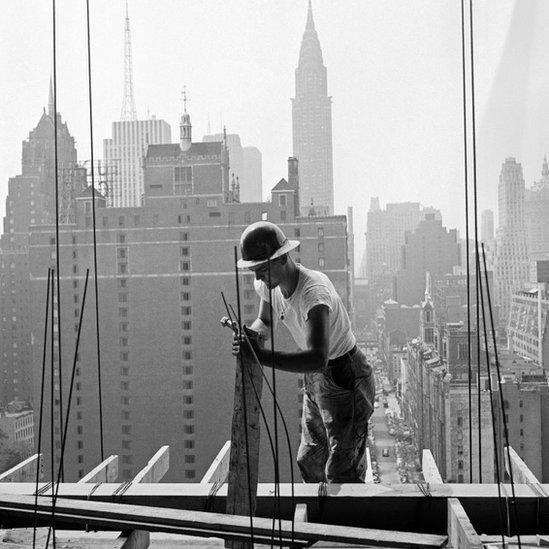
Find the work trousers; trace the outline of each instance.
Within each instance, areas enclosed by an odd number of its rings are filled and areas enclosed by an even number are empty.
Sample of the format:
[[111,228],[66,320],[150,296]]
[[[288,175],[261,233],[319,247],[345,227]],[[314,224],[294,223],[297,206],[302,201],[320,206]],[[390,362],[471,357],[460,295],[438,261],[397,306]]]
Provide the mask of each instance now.
[[297,460],[304,482],[315,482],[343,483],[364,482],[366,468],[365,457],[369,418],[374,410],[375,386],[372,369],[362,351],[358,350],[355,354],[333,368],[329,368],[324,372],[305,373],[301,440]]

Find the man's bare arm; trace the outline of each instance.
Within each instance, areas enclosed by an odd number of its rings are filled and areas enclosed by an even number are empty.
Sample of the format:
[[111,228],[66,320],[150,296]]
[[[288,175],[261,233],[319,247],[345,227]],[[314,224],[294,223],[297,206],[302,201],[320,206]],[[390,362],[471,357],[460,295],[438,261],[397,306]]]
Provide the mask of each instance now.
[[[308,335],[307,339],[308,349],[303,351],[290,352],[278,351],[271,353],[269,344],[266,348],[253,347],[261,363],[266,366],[273,366],[278,369],[298,373],[320,371],[326,368],[329,355],[329,308],[324,305],[318,305],[309,310],[308,321]],[[270,319],[268,312],[268,303],[262,302],[266,306],[267,312],[266,320]],[[261,316],[261,306],[259,318],[264,322]],[[254,329],[253,323],[250,328]]]

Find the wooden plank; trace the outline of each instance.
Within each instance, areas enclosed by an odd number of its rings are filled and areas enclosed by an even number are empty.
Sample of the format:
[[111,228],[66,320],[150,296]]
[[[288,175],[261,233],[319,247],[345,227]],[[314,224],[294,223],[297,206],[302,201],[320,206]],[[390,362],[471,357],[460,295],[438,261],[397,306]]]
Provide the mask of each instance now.
[[227,479],[229,470],[229,462],[231,442],[229,439],[224,445],[212,462],[210,466],[200,482],[202,484],[224,483]]
[[132,484],[143,483],[154,483],[159,482],[169,469],[169,446],[167,445],[161,447],[149,461],[145,467],[139,472],[137,474],[132,481]]
[[425,448],[422,453],[422,473],[425,481],[429,483],[442,484],[443,480],[438,469],[438,467],[430,450]]
[[308,520],[308,516],[307,505],[303,503],[301,503],[296,505],[294,516],[294,521],[297,522],[307,522]]
[[150,532],[145,530],[137,529],[131,531],[128,536],[123,536],[119,537],[117,541],[113,544],[112,549],[148,549],[150,542]]
[[[250,539],[250,520],[248,516],[231,515],[165,508],[139,506],[106,502],[72,500],[64,498],[57,498],[55,513],[59,529],[64,529],[66,524],[81,525],[88,524],[98,529],[143,530],[210,537],[214,536],[246,542]],[[294,523],[295,539],[301,541],[331,541],[339,543],[353,543],[384,547],[414,548],[441,547],[447,543],[447,536],[409,532],[310,523]],[[51,500],[47,498],[40,498],[36,507],[33,496],[12,496],[0,495],[0,510],[3,522],[9,523],[10,518],[23,517],[31,521],[36,513],[40,521],[51,519]],[[272,532],[272,519],[253,517],[254,534],[258,542],[270,541]],[[281,523],[282,542],[288,544],[292,537],[292,523],[284,519]]]
[[[538,485],[539,481],[533,473],[512,447],[509,447],[509,453],[512,467],[513,479],[515,483],[533,484]],[[506,446],[504,450],[505,468],[508,475],[510,474],[509,462],[507,450]]]
[[450,545],[455,549],[482,549],[483,545],[479,537],[468,516],[460,502],[457,498],[448,498],[448,536]]
[[366,471],[364,483],[372,483],[374,482],[372,466],[370,450],[368,446],[366,449],[366,457],[365,455],[366,463]]
[[[372,527],[389,530],[397,526],[402,530],[446,534],[448,526],[447,499],[454,497],[459,499],[476,530],[490,535],[500,533],[498,489],[496,484],[429,484],[429,498],[414,484],[328,484],[322,516],[318,516],[318,485],[301,483],[294,484],[295,499],[292,499],[292,489],[290,484],[283,482],[280,486],[281,496],[280,500],[282,517],[290,521],[295,511],[295,502],[307,503],[310,521],[361,527]],[[89,485],[74,483],[62,483],[59,488],[59,497],[96,501],[117,501],[139,505],[176,508],[190,510],[204,510],[209,499],[211,485],[192,483],[137,484],[131,486],[122,494],[116,494],[119,484],[100,484],[91,496]],[[549,535],[549,499],[546,495],[549,485],[540,485],[541,490],[532,485],[515,484],[520,535]],[[257,491],[257,517],[272,517],[273,483],[259,483]],[[9,495],[33,495],[35,490],[34,482],[22,483],[0,483],[0,492]],[[216,498],[216,509],[224,509],[227,493],[227,483],[220,488]],[[40,483],[39,488],[43,488],[47,483]]]
[[[233,515],[255,515],[258,477],[260,435],[260,410],[259,403],[262,393],[263,380],[261,367],[254,362],[247,362],[237,357],[235,388],[231,434],[228,482],[228,492],[226,506],[226,513]],[[234,549],[247,549],[252,547],[250,543],[244,543],[237,541],[228,541],[225,546]]]
[[116,482],[118,475],[118,455],[111,455],[78,481],[80,483]]
[[0,482],[28,482],[35,481],[36,477],[36,469],[39,463],[39,457],[41,458],[42,454],[35,454],[28,458],[6,471],[0,474]]

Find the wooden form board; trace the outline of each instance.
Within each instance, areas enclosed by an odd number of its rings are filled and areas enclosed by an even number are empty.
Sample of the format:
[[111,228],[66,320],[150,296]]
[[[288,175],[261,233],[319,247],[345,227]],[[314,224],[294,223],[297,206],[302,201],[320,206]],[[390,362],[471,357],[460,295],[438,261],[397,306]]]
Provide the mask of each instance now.
[[[237,360],[233,414],[231,432],[226,513],[234,515],[255,515],[258,475],[260,440],[260,402],[262,394],[263,376],[261,365],[244,360],[239,357]],[[253,547],[249,542],[228,541],[225,546],[234,549],[247,549]]]
[[[232,515],[175,509],[129,505],[107,502],[68,500],[60,497],[56,504],[56,519],[60,529],[64,529],[68,525],[82,526],[87,524],[98,529],[144,530],[229,539],[247,543],[250,538],[250,519],[246,516]],[[341,543],[367,544],[372,546],[401,548],[432,548],[444,546],[447,540],[446,535],[421,534],[408,532],[358,528],[328,524],[294,523],[292,532],[292,522],[284,520],[281,525],[282,542],[287,544],[292,541],[292,536],[301,543],[308,541],[330,541]],[[30,524],[36,513],[40,521],[49,520],[51,516],[51,499],[41,497],[36,508],[33,496],[8,496],[0,495],[0,511],[4,521],[9,522],[11,518],[24,524],[25,519]],[[272,519],[254,517],[253,524],[256,539],[258,543],[271,541]]]
[[[294,485],[295,500],[291,496],[291,484],[280,484],[282,517],[288,521],[294,516],[295,504],[306,503],[310,522],[321,521],[331,524],[392,530],[397,524],[400,530],[445,534],[447,530],[448,498],[458,498],[476,530],[485,534],[498,534],[500,530],[498,511],[498,493],[496,484],[430,484],[428,497],[414,484],[328,484],[323,498],[322,516],[319,515],[319,487],[315,484],[298,483]],[[74,483],[62,483],[59,488],[59,497],[96,501],[115,501],[123,503],[159,507],[169,507],[190,510],[204,510],[211,499],[210,494],[211,486],[194,483],[132,484],[121,494],[120,489],[125,483],[100,484],[91,496],[89,485]],[[549,484],[536,486],[518,483],[515,487],[521,535],[549,535]],[[257,490],[257,517],[272,517],[272,496],[274,487],[272,483],[259,483]],[[9,495],[33,495],[35,490],[35,483],[0,483],[0,492]],[[211,510],[221,513],[225,513],[227,484],[220,487]],[[40,483],[39,488],[44,488],[48,484]]]
[[229,470],[229,462],[231,442],[227,441],[219,452],[202,478],[200,482],[202,484],[217,484],[226,482]]
[[36,477],[36,471],[41,459],[42,454],[35,454],[6,471],[0,474],[0,482],[22,482],[35,481]]
[[118,475],[118,455],[111,455],[78,481],[80,483],[116,482]]
[[[540,484],[537,478],[511,446],[509,449],[509,454],[511,461],[513,479],[515,483],[536,484]],[[504,451],[505,468],[508,475],[510,474],[510,469],[507,448],[505,448]]]

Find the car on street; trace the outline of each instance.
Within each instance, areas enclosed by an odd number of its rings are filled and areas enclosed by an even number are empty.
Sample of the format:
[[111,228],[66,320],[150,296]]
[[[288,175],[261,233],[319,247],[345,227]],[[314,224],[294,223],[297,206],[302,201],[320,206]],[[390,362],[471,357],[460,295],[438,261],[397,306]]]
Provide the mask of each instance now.
[[382,451],[382,456],[385,457],[389,457],[389,450],[388,448],[384,448]]

